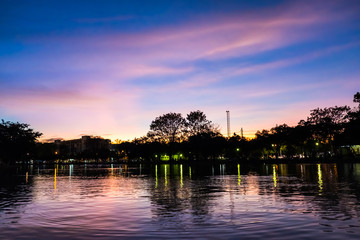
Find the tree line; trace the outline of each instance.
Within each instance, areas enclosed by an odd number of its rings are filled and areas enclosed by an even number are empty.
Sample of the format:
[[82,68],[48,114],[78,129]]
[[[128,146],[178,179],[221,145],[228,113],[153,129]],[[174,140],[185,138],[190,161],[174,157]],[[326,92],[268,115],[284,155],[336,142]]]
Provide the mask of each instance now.
[[345,156],[353,157],[360,154],[360,94],[358,91],[354,96],[353,101],[359,105],[353,108],[347,106],[337,106],[325,108],[312,109],[306,120],[302,120],[295,126],[290,126],[286,124],[278,125],[268,130],[257,131],[254,138],[245,138],[234,133],[231,137],[226,137],[221,134],[218,127],[208,119],[205,114],[199,110],[191,112],[184,117],[179,113],[167,113],[155,118],[151,123],[149,132],[145,136],[129,141],[123,141],[117,140],[117,144],[112,144],[111,149],[104,149],[100,152],[92,155],[88,153],[76,156],[65,155],[59,156],[55,150],[55,145],[51,143],[35,143],[42,134],[30,128],[28,124],[8,122],[3,120],[0,124],[0,162],[7,163],[20,160],[33,159],[54,160],[60,158],[77,158],[122,160],[157,161],[165,160],[174,161],[204,161],[224,159],[229,160],[242,160],[277,159],[282,158],[291,159],[296,158],[315,159],[320,158],[329,159],[334,158],[339,159]]
[[42,133],[35,131],[27,124],[17,122],[13,122],[1,120],[0,125],[0,164],[9,164],[13,162],[30,158],[34,154],[36,147],[36,142],[38,138],[42,135]]
[[359,105],[352,109],[348,106],[337,106],[310,110],[310,116],[305,120],[299,121],[298,125],[291,127],[286,124],[278,125],[268,130],[257,131],[254,138],[250,139],[234,134],[228,138],[223,136],[212,122],[208,120],[203,112],[199,111],[190,112],[184,119],[180,113],[168,113],[158,117],[150,123],[150,130],[147,135],[130,141],[121,142],[116,146],[121,156],[131,159],[138,159],[146,161],[170,160],[198,160],[202,161],[222,159],[239,160],[251,160],[288,158],[286,159],[299,158],[311,159],[322,158],[341,158],[345,156],[352,157],[360,153],[357,145],[360,145],[360,93],[356,92],[353,101]]

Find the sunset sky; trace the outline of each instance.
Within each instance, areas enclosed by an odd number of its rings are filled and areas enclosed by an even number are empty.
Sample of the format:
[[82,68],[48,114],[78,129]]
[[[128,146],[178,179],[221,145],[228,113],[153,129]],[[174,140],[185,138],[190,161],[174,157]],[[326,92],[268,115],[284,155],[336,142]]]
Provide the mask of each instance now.
[[257,130],[268,129],[278,124],[288,123],[291,127],[308,116],[312,108],[340,105],[352,105],[353,95],[360,90],[360,1],[180,1],[16,1],[0,0],[0,119],[28,123],[34,129],[43,133],[42,139],[59,138],[69,139],[87,135],[98,135],[106,138],[127,140],[143,136],[148,132],[151,121],[161,114],[172,112],[186,114],[194,110],[201,110],[226,133],[226,110],[230,110],[231,122],[231,132],[240,132],[241,126],[248,137]]

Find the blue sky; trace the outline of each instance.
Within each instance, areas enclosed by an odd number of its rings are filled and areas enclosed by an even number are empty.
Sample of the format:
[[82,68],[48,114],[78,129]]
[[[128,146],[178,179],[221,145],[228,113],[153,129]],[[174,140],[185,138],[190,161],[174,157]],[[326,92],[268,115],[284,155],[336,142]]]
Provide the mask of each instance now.
[[360,2],[346,1],[118,1],[0,1],[0,118],[7,120],[25,122],[44,134],[43,139],[62,137],[67,139],[76,138],[84,134],[98,135],[113,139],[132,139],[146,134],[153,119],[163,113],[178,112],[184,115],[193,110],[201,110],[226,133],[226,109],[231,113],[231,132],[239,132],[241,127],[249,137],[255,131],[285,123],[295,126],[299,120],[306,119],[311,109],[339,105],[352,105],[352,96],[360,89]]

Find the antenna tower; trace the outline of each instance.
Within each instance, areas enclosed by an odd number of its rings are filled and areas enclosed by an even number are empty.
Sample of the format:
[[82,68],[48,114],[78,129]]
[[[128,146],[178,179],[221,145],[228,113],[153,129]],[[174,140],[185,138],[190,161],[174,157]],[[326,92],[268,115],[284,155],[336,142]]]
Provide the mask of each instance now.
[[243,135],[243,128],[241,128],[241,138],[245,137]]
[[227,134],[229,138],[230,136],[230,112],[228,111],[226,111],[227,119]]

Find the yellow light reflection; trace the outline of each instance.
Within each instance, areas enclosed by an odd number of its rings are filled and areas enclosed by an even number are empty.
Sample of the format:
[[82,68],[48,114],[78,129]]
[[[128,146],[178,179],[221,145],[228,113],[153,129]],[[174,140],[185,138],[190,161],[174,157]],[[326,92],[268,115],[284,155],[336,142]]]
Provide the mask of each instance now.
[[319,190],[319,194],[321,194],[323,190],[323,185],[322,174],[321,165],[319,164],[317,164],[318,168],[318,178]]
[[164,170],[165,173],[165,177],[164,175],[165,181],[165,186],[167,186],[167,169],[168,165],[166,164],[164,167],[165,172]]
[[337,166],[335,162],[334,167],[334,173],[336,180],[338,177],[338,175]]
[[158,170],[157,172],[158,167],[159,166],[155,165],[155,188],[157,188],[158,184],[158,172],[157,174]]
[[191,166],[189,166],[189,178],[191,181]]
[[28,172],[26,172],[26,183],[28,183]]
[[184,165],[180,164],[180,183],[181,189],[183,186],[183,166]]
[[57,168],[55,168],[54,175],[54,190],[56,190],[56,178],[57,172]]
[[276,189],[277,185],[277,176],[276,167],[277,167],[274,163],[273,166],[273,176],[274,186]]
[[240,164],[237,165],[238,173],[238,184],[240,187],[241,181],[240,168]]

